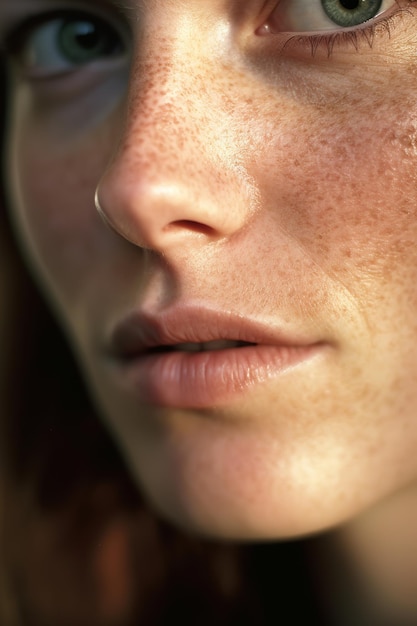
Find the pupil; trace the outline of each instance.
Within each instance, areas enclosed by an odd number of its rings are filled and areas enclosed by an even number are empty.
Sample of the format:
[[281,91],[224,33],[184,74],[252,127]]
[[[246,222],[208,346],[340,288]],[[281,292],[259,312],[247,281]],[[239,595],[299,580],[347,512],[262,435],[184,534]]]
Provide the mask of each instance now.
[[94,25],[85,23],[78,25],[78,32],[74,33],[74,38],[77,44],[87,50],[92,50],[96,49],[100,42],[100,38]]
[[340,0],[341,5],[346,9],[348,10],[352,10],[357,9],[360,3],[360,0]]

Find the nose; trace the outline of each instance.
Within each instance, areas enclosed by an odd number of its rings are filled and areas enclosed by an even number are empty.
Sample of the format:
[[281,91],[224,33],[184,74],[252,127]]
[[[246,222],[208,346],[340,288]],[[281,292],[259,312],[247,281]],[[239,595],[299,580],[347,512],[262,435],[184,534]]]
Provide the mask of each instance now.
[[219,68],[200,58],[195,43],[191,55],[189,45],[173,41],[165,43],[163,52],[155,53],[159,46],[148,41],[149,53],[142,49],[133,67],[127,106],[127,120],[115,154],[100,182],[96,194],[96,206],[103,219],[122,237],[140,247],[166,253],[184,245],[197,245],[231,237],[244,226],[253,210],[256,194],[242,159],[245,151],[240,137],[234,130],[233,107],[226,95],[227,81],[219,81]]

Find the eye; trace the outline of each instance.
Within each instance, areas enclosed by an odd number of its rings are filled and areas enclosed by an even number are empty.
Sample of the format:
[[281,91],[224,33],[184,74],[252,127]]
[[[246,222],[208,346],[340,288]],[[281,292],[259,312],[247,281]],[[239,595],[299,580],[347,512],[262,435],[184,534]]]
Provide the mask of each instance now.
[[9,46],[13,56],[24,70],[48,75],[67,71],[77,66],[87,64],[105,58],[123,55],[126,47],[121,34],[111,25],[101,18],[83,13],[60,14],[39,16],[22,24],[10,37]]
[[303,33],[333,30],[337,27],[346,28],[357,26],[373,19],[393,5],[393,0],[281,0],[276,8],[269,21],[269,28],[271,32],[294,32]]
[[322,6],[326,14],[333,23],[342,27],[349,27],[358,25],[375,17],[380,11],[382,0],[322,0]]

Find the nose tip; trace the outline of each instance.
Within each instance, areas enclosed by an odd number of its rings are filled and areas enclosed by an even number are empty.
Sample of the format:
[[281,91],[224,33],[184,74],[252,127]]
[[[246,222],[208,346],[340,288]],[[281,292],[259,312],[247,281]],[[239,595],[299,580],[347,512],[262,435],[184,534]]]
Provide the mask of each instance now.
[[137,179],[129,182],[122,173],[113,171],[107,174],[100,183],[95,193],[95,204],[99,214],[107,225],[120,236],[137,246],[162,252],[186,242],[209,242],[228,237],[241,228],[244,222],[243,213],[237,210],[238,199],[230,197],[230,189],[222,194],[224,202],[229,206],[223,205],[212,189],[196,188],[196,182],[191,180],[186,184],[177,179],[172,182],[142,180],[139,172]]

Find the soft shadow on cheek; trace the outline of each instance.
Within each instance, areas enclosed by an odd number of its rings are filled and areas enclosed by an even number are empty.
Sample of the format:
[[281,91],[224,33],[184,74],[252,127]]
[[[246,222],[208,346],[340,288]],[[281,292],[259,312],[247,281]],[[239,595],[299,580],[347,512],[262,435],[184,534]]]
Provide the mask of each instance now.
[[88,280],[88,269],[94,256],[94,250],[99,244],[97,233],[99,223],[94,206],[94,189],[99,176],[100,167],[93,150],[79,149],[67,155],[56,154],[55,145],[50,150],[43,140],[44,149],[40,151],[41,137],[29,137],[25,140],[23,132],[20,140],[15,146],[12,156],[13,168],[11,192],[14,216],[20,238],[42,280],[46,279],[47,283],[64,290],[69,298],[75,296],[80,287],[80,281]]

